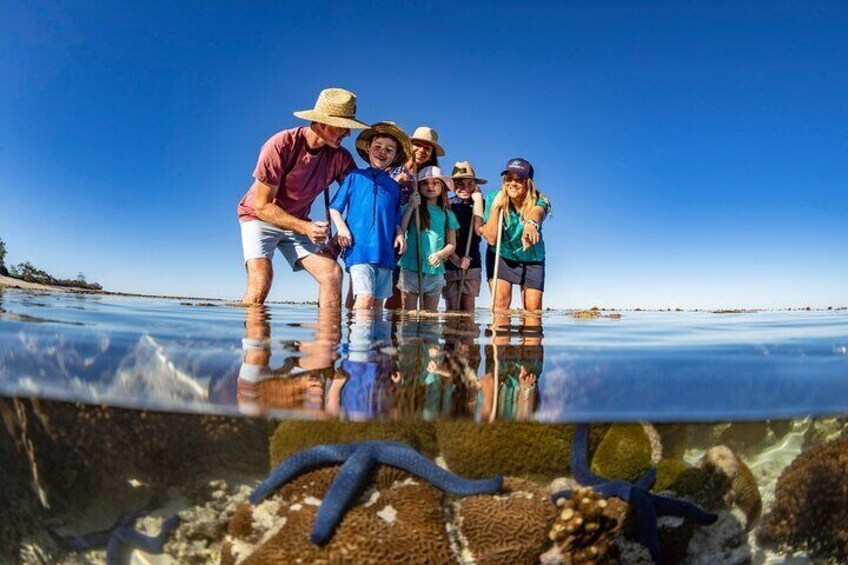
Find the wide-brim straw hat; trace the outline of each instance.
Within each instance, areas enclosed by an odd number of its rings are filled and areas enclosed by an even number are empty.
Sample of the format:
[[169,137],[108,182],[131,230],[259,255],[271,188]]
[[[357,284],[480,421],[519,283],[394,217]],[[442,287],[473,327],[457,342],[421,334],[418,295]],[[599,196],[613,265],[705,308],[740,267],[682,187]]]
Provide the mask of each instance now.
[[370,164],[367,146],[373,138],[379,135],[388,135],[395,139],[398,143],[398,151],[396,156],[391,165],[393,167],[406,163],[412,155],[412,148],[410,140],[406,133],[393,122],[387,121],[382,121],[373,124],[363,131],[357,136],[355,144],[357,152],[364,161]]
[[460,162],[456,162],[451,175],[453,179],[473,179],[478,184],[486,184],[487,180],[478,177],[470,163],[467,161],[462,161]]
[[437,156],[445,156],[445,151],[438,142],[438,133],[432,128],[424,126],[416,128],[416,129],[411,137],[411,141],[419,141],[433,146]]
[[366,124],[355,119],[357,99],[354,93],[341,88],[329,88],[321,91],[313,109],[293,112],[294,116],[305,120],[317,122],[336,127],[352,129],[360,129],[368,127]]
[[418,174],[418,181],[420,182],[427,179],[433,179],[433,178],[441,180],[445,183],[447,190],[454,191],[454,187],[452,178],[444,175],[440,167],[436,166],[426,166]]

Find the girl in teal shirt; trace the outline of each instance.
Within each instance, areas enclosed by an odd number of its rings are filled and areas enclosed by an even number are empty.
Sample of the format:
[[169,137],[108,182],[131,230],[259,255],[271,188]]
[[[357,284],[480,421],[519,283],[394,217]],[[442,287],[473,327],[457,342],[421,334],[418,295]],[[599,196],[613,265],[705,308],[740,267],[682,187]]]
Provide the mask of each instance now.
[[[398,263],[401,269],[398,287],[402,293],[402,302],[404,311],[418,308],[419,294],[423,294],[423,309],[433,311],[437,310],[442,288],[445,284],[444,275],[444,262],[455,251],[456,231],[459,227],[458,220],[448,205],[447,191],[453,189],[452,179],[444,175],[439,167],[429,166],[420,171],[418,179],[420,194],[411,194],[408,206],[404,208],[401,227],[407,235],[407,249]],[[418,238],[419,234],[412,217],[417,206],[421,221],[421,238],[422,260],[418,258]],[[418,289],[418,278],[419,264],[421,265],[421,279],[422,289]]]

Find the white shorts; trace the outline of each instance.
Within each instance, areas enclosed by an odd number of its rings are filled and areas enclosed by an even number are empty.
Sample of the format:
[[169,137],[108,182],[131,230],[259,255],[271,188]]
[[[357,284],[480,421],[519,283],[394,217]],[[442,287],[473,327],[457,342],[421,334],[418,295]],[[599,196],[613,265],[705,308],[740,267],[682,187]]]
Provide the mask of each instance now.
[[240,223],[244,261],[262,258],[272,260],[275,248],[279,250],[294,271],[304,270],[299,261],[308,255],[320,253],[324,247],[312,243],[307,236],[288,230],[284,230],[261,220],[251,220]]
[[369,264],[354,264],[349,267],[354,296],[365,295],[370,295],[376,299],[386,299],[392,296],[393,292],[393,280],[392,278],[393,270],[388,268],[384,268]]

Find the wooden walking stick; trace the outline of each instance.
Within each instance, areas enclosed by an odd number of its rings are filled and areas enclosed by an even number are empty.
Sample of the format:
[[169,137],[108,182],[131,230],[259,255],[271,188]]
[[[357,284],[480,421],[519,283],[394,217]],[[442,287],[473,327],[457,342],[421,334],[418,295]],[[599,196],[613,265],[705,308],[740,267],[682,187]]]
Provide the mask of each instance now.
[[[470,221],[468,237],[465,248],[465,252],[462,258],[468,257],[469,256],[471,244],[474,236],[474,223],[475,217],[472,211],[472,216]],[[458,301],[459,303],[458,307],[462,309],[461,303],[462,303],[464,283],[468,269],[461,269],[460,285]]]
[[489,422],[494,422],[496,418],[497,414],[499,398],[499,369],[498,346],[495,341],[495,336],[493,333],[492,342],[494,362],[493,379],[494,385],[493,392],[492,409],[489,418]]
[[[420,202],[414,211],[416,231],[417,255],[417,263],[418,270],[417,274],[418,288],[418,307],[419,311],[424,310],[424,298],[422,278],[423,261],[422,256],[422,242],[421,231],[420,208]],[[414,152],[412,161],[413,169],[413,194],[419,194],[418,183],[418,172]]]

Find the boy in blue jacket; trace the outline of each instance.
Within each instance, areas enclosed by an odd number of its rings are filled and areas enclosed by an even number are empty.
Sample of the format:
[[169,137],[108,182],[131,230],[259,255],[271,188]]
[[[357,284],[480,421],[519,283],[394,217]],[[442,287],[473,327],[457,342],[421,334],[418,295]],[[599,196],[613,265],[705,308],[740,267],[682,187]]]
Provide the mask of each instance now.
[[356,139],[356,151],[371,166],[351,171],[344,180],[330,205],[330,216],[336,228],[338,242],[343,249],[342,258],[351,277],[354,297],[354,308],[380,309],[384,300],[392,295],[392,273],[395,262],[395,248],[400,255],[406,250],[406,240],[399,226],[401,218],[400,187],[387,172],[393,167],[406,162],[411,154],[411,146],[408,136],[392,122],[378,122],[362,132]]

